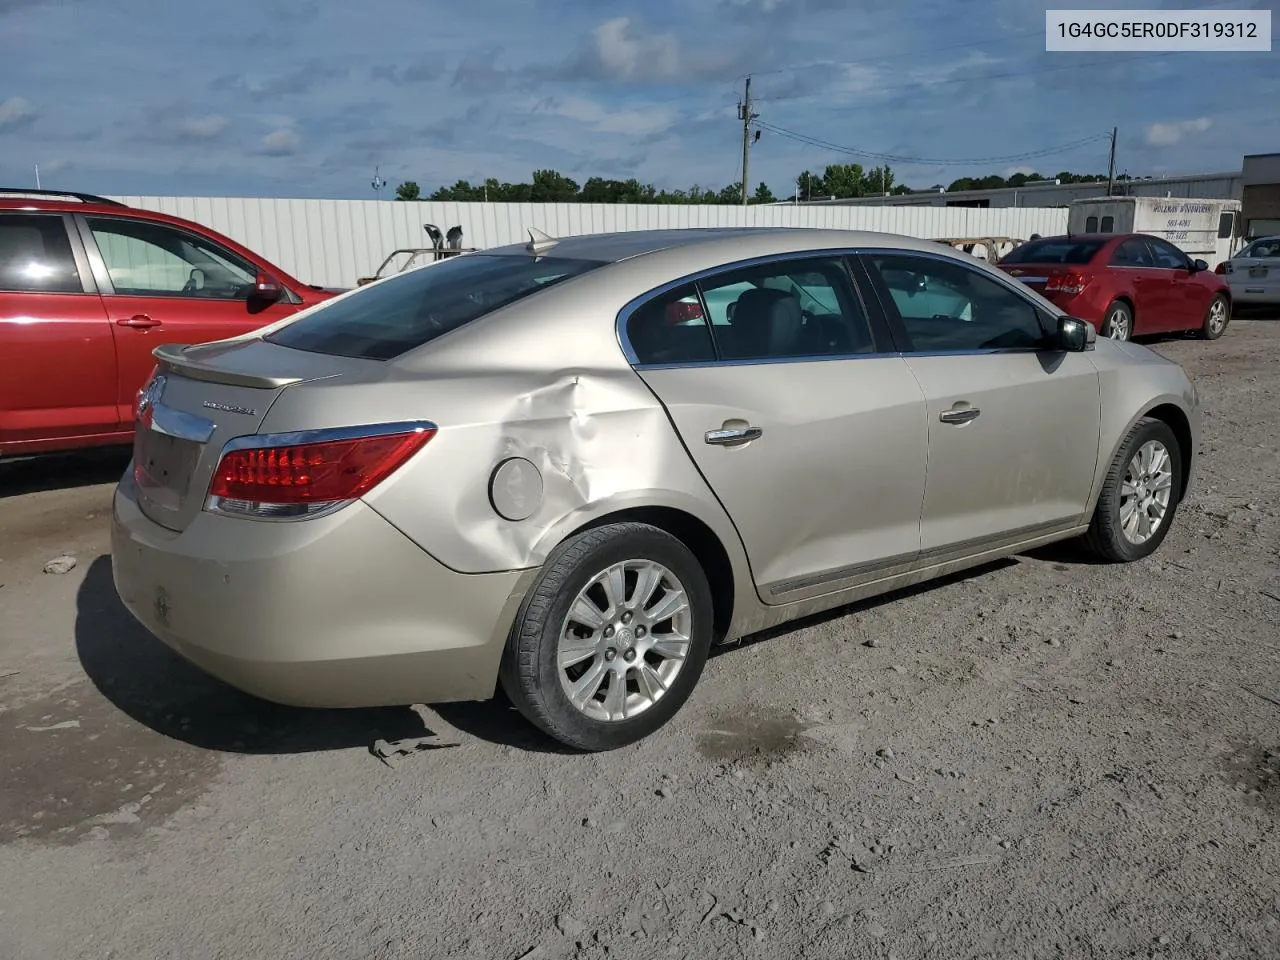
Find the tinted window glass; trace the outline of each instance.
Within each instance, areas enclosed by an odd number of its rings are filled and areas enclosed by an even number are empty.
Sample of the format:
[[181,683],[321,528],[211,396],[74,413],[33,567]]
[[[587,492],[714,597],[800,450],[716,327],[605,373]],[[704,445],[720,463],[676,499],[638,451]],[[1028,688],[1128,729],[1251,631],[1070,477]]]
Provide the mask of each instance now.
[[1053,238],[1027,242],[1019,246],[1001,259],[1001,264],[1014,263],[1038,263],[1085,264],[1090,262],[1106,241],[1098,240],[1073,240],[1069,238]]
[[267,336],[269,341],[293,348],[333,355],[372,359],[390,359],[548,287],[601,266],[604,262],[520,255],[476,254],[464,255],[399,274],[325,306]]
[[1045,336],[1038,310],[1029,302],[997,281],[961,264],[907,255],[870,256],[867,261],[885,283],[915,352],[1016,348],[1029,348],[1041,345]]
[[1175,247],[1164,241],[1154,238],[1147,238],[1147,245],[1151,250],[1155,267],[1169,269],[1186,269],[1188,265],[1187,256]]
[[1113,232],[1114,226],[1114,216],[1104,216],[1101,221],[1100,232],[1105,233],[1109,233]]
[[179,229],[151,222],[90,217],[86,218],[117,294],[144,296],[176,296],[203,299],[234,300],[245,299],[253,288],[257,272],[254,265],[206,239]]
[[1097,216],[1089,216],[1086,220],[1085,232],[1089,233],[1096,232],[1098,228],[1098,220]]
[[630,316],[625,330],[639,364],[667,364],[711,361],[715,359],[715,351],[702,304],[695,287],[688,285],[649,301]]
[[61,293],[82,293],[83,289],[62,217],[21,214],[2,214],[0,218],[0,290],[11,291]]
[[1233,236],[1235,215],[1231,212],[1225,212],[1220,215],[1218,234],[1218,239],[1228,239]]
[[1110,263],[1115,266],[1136,267],[1152,267],[1152,260],[1146,245],[1141,239],[1131,239],[1125,241],[1118,246]]
[[873,343],[868,322],[839,257],[786,261],[738,270],[705,280],[699,285],[710,316],[717,348],[721,359],[756,359],[853,354],[872,351]]

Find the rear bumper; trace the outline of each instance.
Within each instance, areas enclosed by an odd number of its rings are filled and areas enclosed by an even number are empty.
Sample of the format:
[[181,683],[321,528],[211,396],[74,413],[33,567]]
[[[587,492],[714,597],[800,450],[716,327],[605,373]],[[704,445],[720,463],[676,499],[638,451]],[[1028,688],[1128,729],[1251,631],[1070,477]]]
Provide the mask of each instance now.
[[117,591],[129,611],[164,643],[207,672],[244,691],[284,704],[314,707],[358,707],[484,699],[493,695],[506,634],[534,571],[466,575],[446,569],[363,503],[355,503],[331,516],[299,522],[262,522],[201,514],[184,530],[176,533],[154,523],[139,510],[128,475],[115,494],[112,530],[113,572]]

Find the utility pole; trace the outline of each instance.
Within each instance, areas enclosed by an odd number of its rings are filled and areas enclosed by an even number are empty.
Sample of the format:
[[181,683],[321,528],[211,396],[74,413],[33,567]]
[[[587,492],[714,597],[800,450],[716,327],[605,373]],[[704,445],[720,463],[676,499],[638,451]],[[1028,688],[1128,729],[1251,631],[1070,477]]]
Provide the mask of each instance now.
[[747,205],[748,199],[749,152],[751,144],[751,122],[760,115],[752,112],[751,105],[751,78],[749,74],[745,79],[744,94],[743,99],[739,106],[739,118],[743,123],[742,140],[742,170],[741,199],[742,205]]
[[1110,143],[1109,173],[1108,176],[1108,198],[1113,195],[1115,168],[1116,140],[1117,140],[1117,128],[1113,126]]

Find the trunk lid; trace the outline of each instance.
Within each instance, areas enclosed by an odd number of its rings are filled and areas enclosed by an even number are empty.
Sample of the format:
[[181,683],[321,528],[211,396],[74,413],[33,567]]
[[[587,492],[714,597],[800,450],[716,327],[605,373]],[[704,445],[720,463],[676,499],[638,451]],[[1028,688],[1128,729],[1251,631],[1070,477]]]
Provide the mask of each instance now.
[[293,384],[337,377],[352,370],[352,360],[294,350],[251,338],[192,347],[165,345],[156,349],[157,373],[139,395],[133,453],[133,468],[139,506],[143,513],[156,523],[175,531],[184,529],[202,510],[209,484],[225,444],[233,438],[257,433],[271,406]]
[[1046,291],[1046,287],[1052,279],[1071,273],[1078,275],[1085,274],[1085,269],[1079,265],[1055,263],[1038,264],[1032,263],[1000,264],[999,268],[1038,293],[1052,297]]

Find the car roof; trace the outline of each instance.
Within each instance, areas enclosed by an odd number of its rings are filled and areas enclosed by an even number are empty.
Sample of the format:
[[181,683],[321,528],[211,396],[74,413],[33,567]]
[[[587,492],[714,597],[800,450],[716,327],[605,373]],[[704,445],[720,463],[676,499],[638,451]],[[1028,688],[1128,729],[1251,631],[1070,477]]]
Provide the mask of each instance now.
[[[866,247],[917,250],[933,254],[947,252],[947,248],[940,249],[937,241],[881,232],[790,227],[726,227],[647,230],[578,235],[548,241],[539,249],[531,248],[528,242],[490,248],[480,252],[491,255],[532,255],[615,263],[665,251],[683,251],[713,260],[722,258],[727,262],[746,257],[796,251]],[[956,253],[958,259],[968,256]]]

